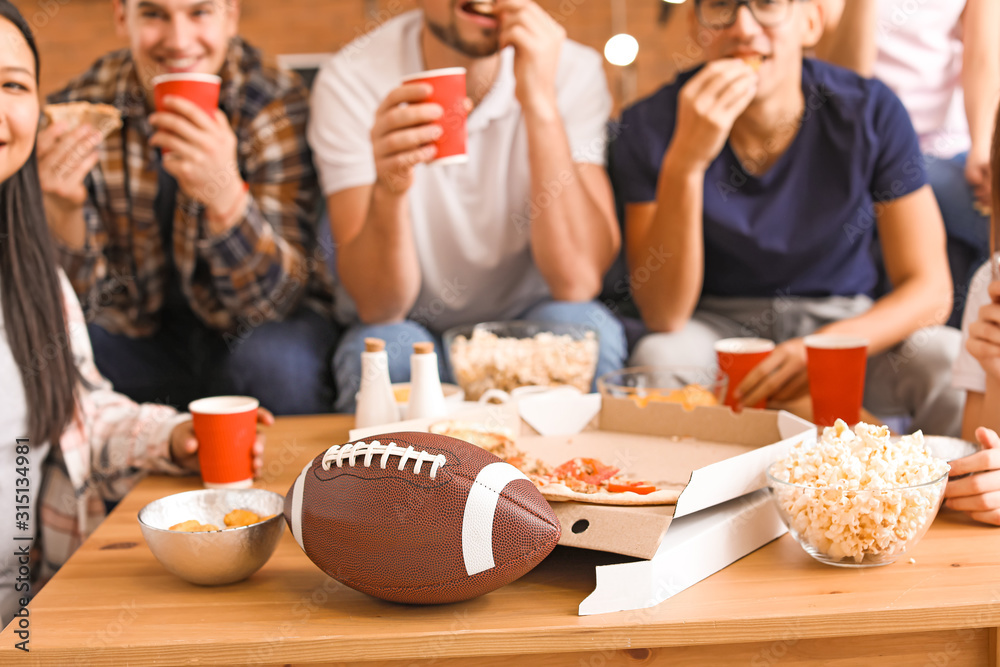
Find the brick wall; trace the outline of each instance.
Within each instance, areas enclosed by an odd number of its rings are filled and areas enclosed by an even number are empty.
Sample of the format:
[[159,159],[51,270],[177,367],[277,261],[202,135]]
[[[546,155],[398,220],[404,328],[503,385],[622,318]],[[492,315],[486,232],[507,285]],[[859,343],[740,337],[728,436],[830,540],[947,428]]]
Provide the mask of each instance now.
[[[623,2],[616,9],[625,9],[627,30],[639,40],[640,52],[636,64],[624,69],[607,65],[608,82],[619,103],[653,91],[672,74],[688,50],[684,17],[679,15],[667,28],[657,24],[662,0],[540,0],[541,4],[565,26],[570,37],[602,52],[605,41],[613,34],[613,2]],[[241,34],[269,54],[325,52],[337,49],[387,18],[414,7],[414,0],[377,0],[377,11],[368,15],[364,0],[243,0]],[[13,0],[34,28],[43,59],[42,91],[52,91],[83,70],[101,54],[123,46],[124,42],[116,36],[111,13],[111,0]]]

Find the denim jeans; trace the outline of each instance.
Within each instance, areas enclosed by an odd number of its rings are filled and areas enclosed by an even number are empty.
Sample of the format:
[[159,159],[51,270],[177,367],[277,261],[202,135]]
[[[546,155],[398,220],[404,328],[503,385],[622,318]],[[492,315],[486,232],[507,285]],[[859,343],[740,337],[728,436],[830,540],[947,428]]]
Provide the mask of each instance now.
[[[355,396],[360,386],[361,368],[361,355],[366,337],[378,337],[386,342],[391,382],[408,382],[410,374],[409,360],[414,342],[434,342],[438,351],[439,371],[443,382],[452,380],[445,361],[441,336],[413,321],[407,320],[399,323],[384,325],[355,325],[345,332],[336,350],[333,363],[337,391],[336,412],[353,412],[355,408]],[[603,305],[597,302],[573,302],[543,301],[523,313],[518,319],[590,325],[597,329],[599,340],[599,354],[595,378],[622,367],[627,356],[625,333],[621,322]]]
[[159,402],[185,411],[190,400],[212,395],[231,394],[255,396],[263,406],[278,415],[329,413],[333,406],[333,383],[330,374],[330,358],[336,342],[336,328],[329,319],[304,307],[283,321],[265,323],[241,335],[225,336],[206,327],[188,311],[166,315],[160,330],[150,337],[136,338],[110,333],[94,323],[88,326],[98,368],[117,390],[138,402]]

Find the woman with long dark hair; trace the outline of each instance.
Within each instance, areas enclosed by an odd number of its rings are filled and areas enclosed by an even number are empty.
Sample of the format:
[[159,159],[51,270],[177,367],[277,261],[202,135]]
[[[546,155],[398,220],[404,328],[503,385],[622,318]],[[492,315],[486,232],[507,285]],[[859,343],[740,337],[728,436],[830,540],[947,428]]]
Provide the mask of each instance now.
[[[197,470],[196,445],[188,416],[162,405],[138,405],[114,391],[96,369],[82,312],[71,287],[58,266],[43,210],[35,153],[39,116],[39,58],[30,28],[13,4],[0,0],[0,305],[0,517],[0,543],[6,545],[0,557],[0,621],[8,623],[19,606],[62,564],[104,517],[105,500],[119,499],[146,471],[180,473]],[[28,551],[30,578],[18,572]],[[258,439],[255,465],[259,469],[264,444]],[[270,414],[262,411],[260,421],[271,422]]]
[[967,393],[962,432],[963,438],[978,441],[983,449],[967,457],[951,462],[951,476],[958,479],[949,482],[945,494],[947,507],[966,512],[972,519],[1000,526],[1000,438],[997,434],[1000,430],[1000,113],[995,120],[991,150],[992,242],[991,256],[976,272],[971,282],[962,324],[963,348],[953,370],[953,383]]

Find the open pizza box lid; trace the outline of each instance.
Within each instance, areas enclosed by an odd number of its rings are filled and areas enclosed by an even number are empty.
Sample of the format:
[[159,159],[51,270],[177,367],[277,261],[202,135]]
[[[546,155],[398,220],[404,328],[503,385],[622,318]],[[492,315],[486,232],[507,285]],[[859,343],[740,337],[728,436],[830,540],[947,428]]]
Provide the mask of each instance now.
[[426,431],[431,424],[444,419],[473,422],[514,432],[519,449],[554,466],[576,457],[590,457],[615,466],[633,478],[686,484],[676,505],[634,506],[601,505],[578,502],[552,502],[553,508],[562,525],[560,544],[615,553],[646,559],[653,559],[672,521],[749,494],[766,486],[765,469],[804,437],[816,437],[813,425],[787,412],[749,409],[736,413],[725,407],[699,407],[689,412],[673,403],[651,403],[641,408],[627,399],[554,392],[525,398],[516,404],[468,406],[441,418],[406,421],[378,427],[351,430],[351,441],[393,431]]

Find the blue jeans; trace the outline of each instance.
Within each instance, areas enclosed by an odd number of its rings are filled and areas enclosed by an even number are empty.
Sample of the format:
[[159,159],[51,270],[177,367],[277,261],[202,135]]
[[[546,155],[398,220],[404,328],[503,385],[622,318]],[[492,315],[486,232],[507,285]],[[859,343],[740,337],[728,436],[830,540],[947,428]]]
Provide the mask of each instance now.
[[226,336],[207,328],[190,313],[173,313],[164,319],[162,328],[152,336],[136,338],[110,333],[94,323],[88,326],[98,368],[117,390],[138,402],[164,403],[186,411],[189,401],[206,396],[226,394],[249,395],[258,398],[262,406],[279,415],[329,413],[333,406],[333,387],[329,362],[336,340],[336,328],[329,319],[304,307],[281,322],[267,322],[240,335]]
[[[361,368],[361,355],[366,337],[377,337],[386,341],[391,382],[408,382],[410,374],[409,360],[414,342],[434,342],[438,351],[439,371],[443,382],[452,380],[444,358],[441,337],[415,322],[407,320],[399,323],[384,325],[355,325],[345,332],[335,352],[333,364],[337,391],[336,412],[353,412],[355,408],[355,396],[360,386]],[[599,339],[599,354],[595,378],[622,367],[627,356],[625,332],[621,322],[600,302],[573,302],[543,301],[523,313],[518,319],[590,325],[597,330]]]
[[989,257],[990,237],[990,219],[976,211],[973,206],[975,199],[971,188],[965,177],[966,152],[949,159],[940,159],[925,155],[925,165],[929,182],[932,187],[944,220],[948,241],[949,257],[954,285],[955,311],[950,323],[958,325],[960,320],[973,274]]

